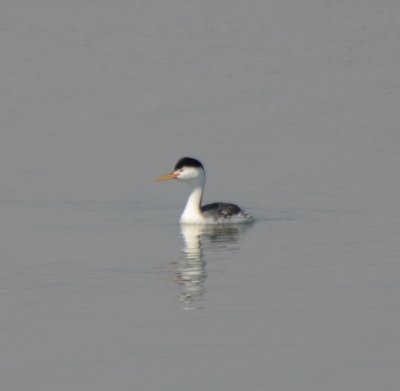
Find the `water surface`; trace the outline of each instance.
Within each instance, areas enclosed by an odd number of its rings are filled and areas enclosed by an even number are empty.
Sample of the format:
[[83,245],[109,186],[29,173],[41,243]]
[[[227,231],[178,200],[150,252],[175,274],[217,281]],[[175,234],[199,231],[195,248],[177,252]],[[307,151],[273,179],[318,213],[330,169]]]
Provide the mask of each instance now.
[[[288,391],[397,390],[399,382],[400,264],[399,224],[400,164],[398,46],[400,9],[396,1],[385,0],[375,4],[356,0],[344,3],[280,1],[226,2],[83,1],[74,2],[35,0],[23,5],[9,1],[2,5],[0,93],[0,216],[0,291],[0,385],[3,390],[194,390],[283,390]],[[253,226],[224,228],[179,227],[178,220],[189,188],[179,183],[158,184],[152,179],[170,170],[182,155],[202,159],[207,171],[205,202],[234,201],[258,219]]]

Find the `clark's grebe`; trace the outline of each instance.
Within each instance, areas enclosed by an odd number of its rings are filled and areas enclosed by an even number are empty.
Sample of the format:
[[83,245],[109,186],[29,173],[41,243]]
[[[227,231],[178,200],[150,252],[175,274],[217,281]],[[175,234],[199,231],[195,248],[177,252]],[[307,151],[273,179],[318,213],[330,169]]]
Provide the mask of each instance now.
[[157,180],[160,181],[175,179],[189,183],[192,189],[183,212],[180,218],[180,223],[187,224],[227,224],[250,223],[254,221],[253,217],[248,214],[236,205],[228,203],[218,202],[202,206],[201,203],[205,182],[205,173],[204,168],[201,162],[193,158],[187,157],[183,157],[176,163],[174,171],[166,175],[158,177]]

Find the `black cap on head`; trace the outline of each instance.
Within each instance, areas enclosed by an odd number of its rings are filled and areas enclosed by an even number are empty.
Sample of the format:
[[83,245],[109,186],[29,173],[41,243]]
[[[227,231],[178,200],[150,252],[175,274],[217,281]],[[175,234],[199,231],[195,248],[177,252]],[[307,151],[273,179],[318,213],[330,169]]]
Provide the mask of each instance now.
[[175,170],[177,170],[183,167],[201,167],[204,171],[204,168],[201,162],[193,158],[187,157],[183,157],[177,162],[175,166]]

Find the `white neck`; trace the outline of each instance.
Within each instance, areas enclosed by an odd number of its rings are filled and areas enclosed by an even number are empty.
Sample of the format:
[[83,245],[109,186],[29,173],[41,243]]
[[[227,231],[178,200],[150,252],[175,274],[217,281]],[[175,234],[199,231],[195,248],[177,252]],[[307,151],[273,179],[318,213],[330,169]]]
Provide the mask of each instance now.
[[193,224],[199,224],[204,222],[204,218],[201,212],[201,203],[203,192],[204,184],[204,180],[196,182],[188,199],[186,205],[182,214],[180,218],[180,223]]

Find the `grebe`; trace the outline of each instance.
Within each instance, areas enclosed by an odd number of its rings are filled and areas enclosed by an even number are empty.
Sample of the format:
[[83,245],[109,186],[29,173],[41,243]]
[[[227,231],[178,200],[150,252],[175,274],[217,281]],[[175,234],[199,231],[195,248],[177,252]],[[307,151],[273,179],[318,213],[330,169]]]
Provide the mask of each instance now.
[[180,223],[185,224],[227,224],[250,223],[254,221],[253,217],[246,213],[241,208],[234,204],[218,202],[202,206],[201,203],[205,182],[205,173],[204,168],[201,162],[193,158],[187,157],[183,157],[176,163],[174,171],[166,175],[158,177],[156,180],[163,181],[174,179],[190,183],[192,189],[183,212],[180,218]]

